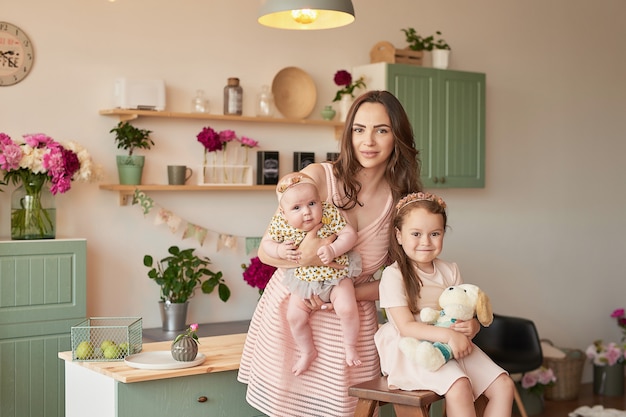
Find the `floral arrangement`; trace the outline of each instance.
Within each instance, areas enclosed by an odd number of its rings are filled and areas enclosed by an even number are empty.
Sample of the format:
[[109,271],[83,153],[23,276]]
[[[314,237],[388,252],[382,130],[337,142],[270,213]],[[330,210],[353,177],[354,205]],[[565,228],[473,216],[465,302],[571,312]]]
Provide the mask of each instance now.
[[94,164],[90,155],[84,148],[72,141],[65,144],[61,144],[45,134],[32,134],[24,135],[24,143],[14,142],[7,134],[0,133],[0,169],[5,171],[4,178],[5,183],[11,182],[17,186],[20,182],[26,186],[35,179],[42,183],[49,181],[51,194],[64,193],[70,189],[72,180],[83,181],[90,181],[99,176],[98,170]]
[[42,197],[43,188],[49,181],[50,191],[53,195],[66,192],[70,189],[72,180],[87,181],[98,179],[100,175],[100,168],[96,167],[87,151],[79,145],[73,142],[62,144],[42,133],[23,135],[24,141],[19,143],[13,140],[5,133],[0,133],[0,170],[4,171],[4,177],[1,184],[7,185],[10,181],[15,185],[22,185],[24,194],[28,199],[20,199],[20,207],[12,207],[11,216],[11,239],[55,238],[55,224],[54,211]]
[[[210,127],[205,127],[197,134],[197,139],[204,147],[204,164],[206,167],[208,153],[214,152],[213,164],[214,170],[217,163],[217,152],[222,151],[222,166],[228,165],[229,157],[227,151],[229,142],[238,142],[244,151],[243,160],[243,165],[247,165],[249,160],[248,155],[248,150],[258,146],[258,142],[250,138],[244,136],[238,137],[234,131],[230,130],[226,130],[219,132]],[[224,167],[224,182],[228,182],[227,170]]]
[[262,263],[258,257],[252,257],[249,265],[243,264],[241,265],[243,270],[244,270],[243,275],[244,280],[251,286],[259,289],[259,294],[262,294],[267,284],[277,268],[266,264]]
[[611,318],[612,318],[616,319],[618,327],[621,329],[622,333],[622,337],[621,341],[624,342],[626,339],[626,320],[625,311],[622,307],[618,309],[614,310],[612,314],[611,313]]
[[174,345],[184,337],[188,337],[195,341],[198,345],[199,343],[198,337],[196,332],[198,328],[198,324],[194,323],[189,326],[189,327],[185,332],[178,335],[173,342]]
[[333,101],[340,101],[343,95],[349,95],[354,98],[354,94],[353,93],[355,88],[366,88],[366,85],[362,76],[353,82],[352,75],[348,71],[344,70],[340,70],[335,73],[334,77],[334,81],[336,85],[342,87],[340,90],[338,90]]
[[535,370],[522,374],[521,384],[522,388],[527,389],[531,393],[538,395],[542,395],[545,387],[552,386],[556,381],[556,377],[552,369],[543,366]]
[[621,343],[610,342],[606,343],[601,340],[595,340],[592,344],[587,347],[586,352],[587,358],[591,360],[594,365],[603,366],[610,366],[624,361],[626,357],[626,343],[623,342],[626,340],[626,320],[624,308],[620,308],[613,311],[610,317],[616,319],[617,325],[621,329],[622,333]]

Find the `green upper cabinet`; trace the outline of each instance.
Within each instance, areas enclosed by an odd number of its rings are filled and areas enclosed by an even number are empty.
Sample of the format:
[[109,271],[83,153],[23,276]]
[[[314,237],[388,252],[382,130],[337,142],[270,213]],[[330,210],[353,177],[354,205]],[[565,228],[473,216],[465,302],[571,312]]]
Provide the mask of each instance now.
[[393,93],[403,104],[413,127],[416,146],[419,150],[422,167],[421,176],[425,188],[443,187],[470,188],[484,188],[485,156],[485,74],[429,68],[402,64],[376,63],[353,68],[353,77],[365,76],[368,89],[388,90]]

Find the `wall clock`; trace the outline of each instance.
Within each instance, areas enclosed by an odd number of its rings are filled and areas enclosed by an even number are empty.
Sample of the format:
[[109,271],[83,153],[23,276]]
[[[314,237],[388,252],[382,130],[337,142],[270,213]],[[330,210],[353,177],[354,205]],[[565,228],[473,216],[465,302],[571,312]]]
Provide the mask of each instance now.
[[33,46],[29,38],[19,27],[7,22],[0,22],[0,86],[8,86],[16,84],[23,80],[29,73],[32,67],[34,59],[34,55]]

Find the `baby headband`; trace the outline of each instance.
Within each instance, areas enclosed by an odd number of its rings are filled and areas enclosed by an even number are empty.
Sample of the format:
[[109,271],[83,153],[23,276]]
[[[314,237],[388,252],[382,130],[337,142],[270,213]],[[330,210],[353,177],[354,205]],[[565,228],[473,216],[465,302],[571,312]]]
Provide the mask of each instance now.
[[396,207],[397,213],[403,208],[408,205],[415,202],[422,201],[429,201],[436,202],[440,207],[444,209],[447,207],[446,204],[442,198],[434,194],[427,193],[421,192],[409,194],[403,198],[397,203]]
[[286,191],[300,184],[309,184],[316,185],[312,178],[305,174],[299,173],[286,174],[277,184],[276,191],[277,197],[279,202]]

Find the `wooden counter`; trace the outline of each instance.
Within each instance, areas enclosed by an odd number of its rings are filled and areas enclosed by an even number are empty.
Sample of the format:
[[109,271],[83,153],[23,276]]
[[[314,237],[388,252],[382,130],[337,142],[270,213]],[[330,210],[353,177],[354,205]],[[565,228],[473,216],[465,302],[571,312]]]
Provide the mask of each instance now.
[[[199,353],[203,353],[207,357],[202,364],[191,368],[168,370],[150,370],[133,368],[128,366],[122,361],[99,362],[85,361],[72,361],[72,351],[58,353],[59,358],[112,378],[123,383],[129,383],[155,380],[235,370],[239,368],[240,361],[246,334],[229,335],[206,337],[199,338]],[[170,351],[171,341],[144,343],[142,352],[157,351]]]

